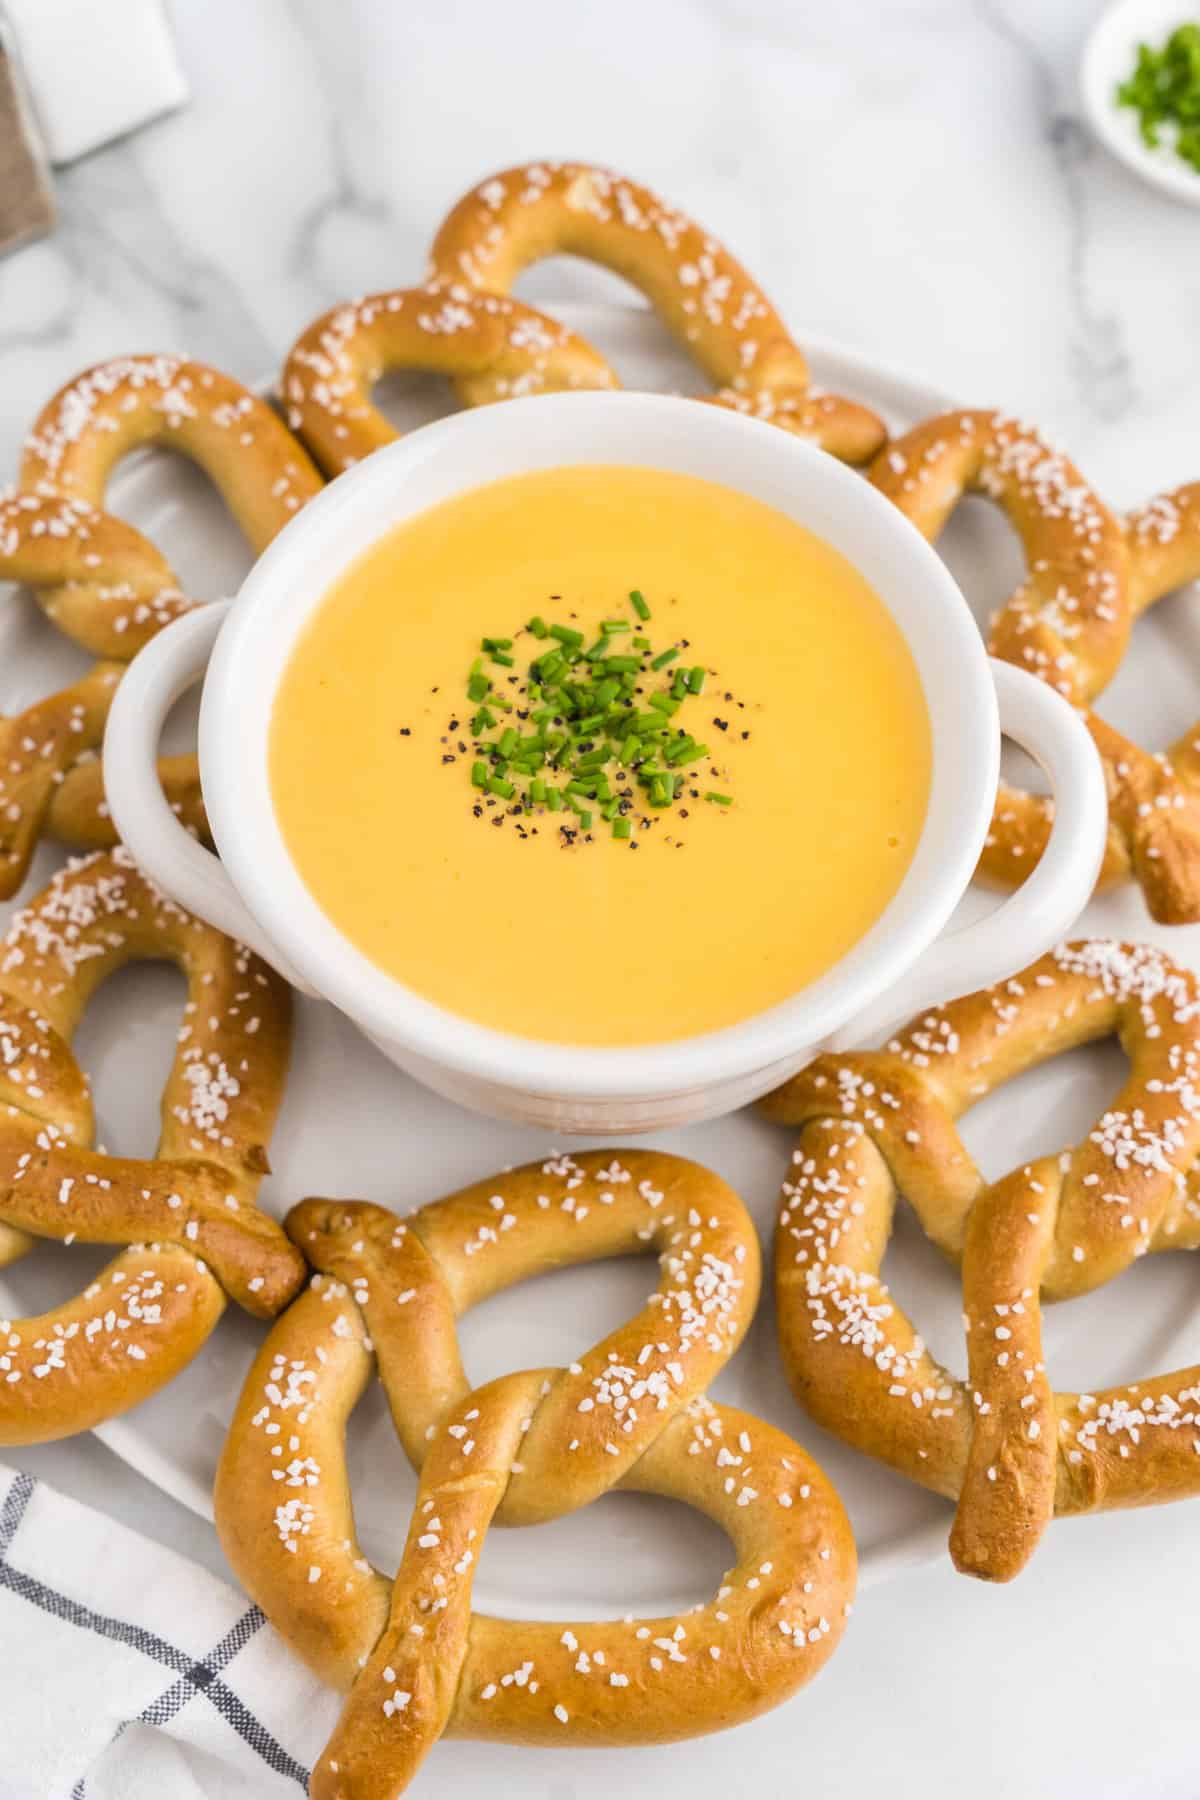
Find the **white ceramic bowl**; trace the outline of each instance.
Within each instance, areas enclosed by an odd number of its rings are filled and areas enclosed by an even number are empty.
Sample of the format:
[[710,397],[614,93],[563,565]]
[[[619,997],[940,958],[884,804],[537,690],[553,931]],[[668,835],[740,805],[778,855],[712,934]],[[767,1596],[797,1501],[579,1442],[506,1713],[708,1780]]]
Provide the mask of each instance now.
[[1134,69],[1138,47],[1144,41],[1158,48],[1178,25],[1200,19],[1200,11],[1185,0],[1119,0],[1102,14],[1087,40],[1080,65],[1080,90],[1083,107],[1093,130],[1110,152],[1145,181],[1177,199],[1195,205],[1200,204],[1200,174],[1182,162],[1166,142],[1155,151],[1142,143],[1137,114],[1130,108],[1117,106],[1115,91]]
[[[695,401],[633,393],[587,393],[519,400],[452,417],[412,433],[340,478],[295,517],[255,566],[234,602],[199,609],[161,634],[138,656],[117,693],[104,750],[108,799],[118,830],[142,866],[180,902],[252,945],[301,987],[341,1007],[395,1062],[437,1090],[481,1110],[570,1131],[635,1131],[727,1111],[764,1092],[840,1034],[859,1036],[931,1002],[1013,973],[1068,929],[1091,893],[1103,849],[1106,809],[1100,762],[1084,726],[1055,694],[1025,673],[988,661],[966,604],[944,565],[903,517],[858,474],[780,430]],[[344,938],[315,901],[289,858],[273,809],[268,777],[268,729],[275,690],[299,631],[347,563],[398,521],[471,486],[521,471],[587,462],[649,465],[723,482],[771,504],[821,535],[859,567],[893,613],[912,650],[931,715],[934,772],[927,818],[910,870],[880,921],[834,969],[786,1002],[725,1030],[653,1046],[615,1049],[567,1047],[505,1035],[444,1011],[385,974]],[[987,919],[934,945],[973,874],[997,790],[1001,725],[1047,769],[1058,805],[1050,848],[1025,886]],[[210,658],[200,713],[200,770],[219,861],[181,831],[157,785],[153,764],[162,723],[175,698],[199,677]]]

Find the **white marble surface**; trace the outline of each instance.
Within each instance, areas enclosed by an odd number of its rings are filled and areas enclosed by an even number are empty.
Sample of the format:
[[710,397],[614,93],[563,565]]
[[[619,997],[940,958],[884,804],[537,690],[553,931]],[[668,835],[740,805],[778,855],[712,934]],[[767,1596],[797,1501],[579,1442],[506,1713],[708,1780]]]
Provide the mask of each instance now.
[[[451,0],[412,9],[380,0],[175,0],[174,17],[194,100],[186,112],[62,174],[60,232],[0,266],[0,468],[10,468],[23,430],[50,390],[88,362],[119,351],[182,347],[251,379],[274,370],[289,341],[317,310],[348,293],[415,280],[432,227],[459,191],[490,168],[542,154],[598,159],[635,173],[696,214],[740,252],[794,323],[919,370],[969,403],[1008,405],[1042,421],[1116,502],[1200,473],[1192,426],[1200,404],[1200,242],[1196,215],[1155,196],[1091,145],[1079,122],[1073,68],[1097,0],[865,0],[837,5],[778,0],[615,0],[589,7],[538,0]],[[1200,1617],[1200,1511],[1195,1504],[1057,1528],[1017,1587],[987,1591],[939,1567],[863,1597],[843,1648],[817,1686],[789,1709],[794,1735],[763,1727],[620,1767],[632,1792],[685,1791],[693,1769],[736,1789],[750,1764],[762,1795],[862,1796],[879,1786],[905,1797],[1194,1796],[1200,1783],[1194,1700],[1195,1639]],[[22,1454],[23,1465],[220,1568],[211,1534],[86,1440]],[[574,1758],[495,1752],[490,1766],[530,1794],[565,1800],[577,1792]],[[567,265],[537,271],[522,289],[532,296],[610,293],[609,280]],[[435,1794],[486,1766],[455,1747],[424,1779]]]

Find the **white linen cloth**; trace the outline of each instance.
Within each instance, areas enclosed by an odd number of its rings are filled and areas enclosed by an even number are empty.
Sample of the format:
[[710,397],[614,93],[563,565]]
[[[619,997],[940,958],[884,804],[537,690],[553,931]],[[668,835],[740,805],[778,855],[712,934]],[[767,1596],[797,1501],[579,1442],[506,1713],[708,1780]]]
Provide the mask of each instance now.
[[182,105],[189,95],[161,0],[4,0],[2,13],[15,34],[19,61],[51,163],[66,164]]
[[197,1565],[0,1463],[0,1800],[300,1800],[307,1792],[308,1771],[332,1729],[341,1701],[303,1666],[245,1597]]

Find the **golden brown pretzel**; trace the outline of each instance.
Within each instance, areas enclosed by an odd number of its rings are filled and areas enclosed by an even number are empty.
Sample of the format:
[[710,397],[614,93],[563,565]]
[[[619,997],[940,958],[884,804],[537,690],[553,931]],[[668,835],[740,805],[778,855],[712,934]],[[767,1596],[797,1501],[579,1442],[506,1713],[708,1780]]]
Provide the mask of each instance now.
[[[97,747],[123,665],[152,634],[191,605],[165,558],[139,531],[103,509],[106,485],[117,460],[151,441],[189,455],[212,477],[255,550],[261,550],[322,481],[306,454],[265,402],[219,371],[173,356],[124,357],[90,369],[63,388],[42,412],[24,448],[18,488],[0,498],[0,580],[26,584],[57,627],[101,659],[81,681],[0,723],[0,899],[19,888],[40,833],[48,823],[77,843],[111,842],[111,831],[93,803],[54,805],[55,792],[80,754]],[[194,827],[203,823],[195,803],[194,761],[169,767],[169,795]]]
[[[303,1277],[303,1261],[278,1226],[254,1204],[288,1067],[290,1008],[287,986],[257,958],[165,898],[120,850],[70,864],[12,923],[0,947],[0,1263],[29,1248],[29,1236],[143,1246],[119,1258],[101,1280],[103,1291],[136,1280],[143,1303],[127,1318],[91,1291],[55,1313],[10,1325],[9,1350],[54,1338],[64,1350],[48,1371],[62,1376],[12,1384],[0,1412],[0,1443],[37,1441],[82,1429],[152,1392],[196,1351],[223,1308],[226,1292],[258,1317],[272,1316],[293,1296]],[[89,999],[101,981],[130,959],[172,959],[188,980],[188,1002],[163,1100],[159,1147],[153,1160],[115,1157],[91,1148],[94,1124],[90,1090],[69,1046]],[[120,1381],[121,1368],[132,1370],[128,1390]]]
[[525,394],[576,389],[603,389],[618,385],[609,365],[585,340],[556,321],[512,298],[475,294],[461,284],[450,291],[426,287],[380,293],[334,307],[311,324],[290,351],[280,383],[288,422],[331,478],[400,435],[371,399],[372,389],[387,372],[414,370],[451,375],[463,403],[474,406]]
[[[1023,1568],[1051,1516],[1175,1499],[1200,1491],[1200,1367],[1093,1393],[1054,1393],[1042,1358],[1041,1302],[1080,1295],[1110,1280],[1143,1253],[1200,1246],[1200,981],[1154,948],[1094,939],[1062,946],[1013,979],[916,1018],[880,1052],[821,1057],[760,1105],[766,1116],[801,1130],[783,1193],[776,1238],[776,1290],[783,1357],[796,1394],[821,1425],[924,1485],[959,1502],[950,1548],[960,1570],[990,1579],[1006,1580]],[[1064,1050],[1116,1033],[1131,1063],[1127,1084],[1084,1141],[1061,1155],[1037,1159],[989,1185],[971,1159],[953,1123],[973,1103],[1012,1076]],[[961,1265],[969,1370],[966,1383],[938,1364],[879,1275],[898,1193],[910,1201],[931,1241]]]
[[[660,1742],[743,1721],[786,1697],[817,1671],[839,1639],[855,1578],[852,1538],[837,1496],[804,1451],[764,1422],[704,1400],[704,1389],[739,1344],[758,1296],[759,1256],[755,1231],[735,1193],[698,1165],[653,1152],[619,1150],[564,1156],[496,1176],[403,1219],[369,1204],[308,1201],[293,1210],[286,1227],[321,1272],[272,1330],[246,1382],[218,1473],[215,1514],[224,1547],[244,1587],[322,1678],[351,1692],[344,1715],[311,1780],[316,1800],[393,1796],[404,1789],[427,1749],[444,1733],[544,1744]],[[739,1555],[714,1601],[680,1618],[558,1625],[487,1618],[471,1612],[472,1574],[490,1523],[525,1524],[558,1516],[615,1487],[670,1495],[704,1510],[731,1534]],[[474,1303],[532,1272],[654,1247],[662,1276],[645,1309],[570,1367],[510,1374],[471,1393],[459,1359],[455,1320]],[[410,1535],[394,1585],[372,1569],[357,1547],[344,1464],[344,1423],[369,1378],[373,1348],[401,1443],[422,1474]]]
[[875,414],[850,399],[811,393],[807,361],[768,299],[724,247],[687,217],[638,184],[607,170],[579,163],[534,163],[489,176],[456,204],[439,229],[431,251],[430,279],[480,292],[507,294],[523,268],[544,257],[564,251],[603,264],[636,285],[716,386],[715,402],[782,426],[854,464],[868,461],[886,440],[886,428]]
[[[954,412],[929,419],[889,445],[872,466],[869,477],[929,539],[935,539],[965,491],[981,493],[1001,504],[1023,541],[1028,577],[993,621],[989,649],[1040,676],[1083,711],[1105,764],[1110,820],[1101,887],[1134,875],[1154,918],[1169,924],[1200,919],[1200,759],[1194,727],[1165,756],[1144,751],[1095,714],[1090,704],[1110,681],[1124,656],[1135,618],[1165,593],[1200,574],[1200,486],[1161,497],[1130,517],[1123,527],[1067,459],[1050,449],[1033,429],[996,412]],[[980,867],[982,874],[1007,886],[1024,880],[1048,842],[1053,810],[1047,798],[1002,785]]]

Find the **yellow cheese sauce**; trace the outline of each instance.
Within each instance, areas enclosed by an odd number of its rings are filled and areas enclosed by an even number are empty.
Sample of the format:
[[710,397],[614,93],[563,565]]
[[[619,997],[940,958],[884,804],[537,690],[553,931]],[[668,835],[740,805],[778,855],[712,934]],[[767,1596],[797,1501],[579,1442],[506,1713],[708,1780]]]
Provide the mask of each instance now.
[[[298,872],[335,926],[380,967],[442,1008],[509,1033],[578,1045],[613,1046],[670,1040],[733,1024],[793,994],[834,965],[878,919],[904,877],[923,826],[930,782],[930,724],[916,669],[899,628],[866,580],[833,548],[768,505],[694,477],[636,467],[583,465],[517,476],[465,492],[395,527],[345,571],[306,626],[279,683],[270,730],[270,775],[277,816]],[[512,798],[471,785],[479,763],[467,686],[473,663],[514,707],[496,729],[539,730],[520,718],[530,664],[560,644],[523,628],[533,618],[594,640],[602,620],[629,620],[613,651],[644,641],[637,706],[672,682],[676,668],[704,670],[703,691],[679,701],[666,723],[708,752],[682,768],[672,805],[651,807],[633,771],[613,765],[611,792],[631,818],[629,839],[618,838],[593,801],[586,831],[578,811],[518,810],[529,781],[517,781]],[[508,637],[511,668],[480,652],[482,640]],[[652,674],[647,659],[670,646],[679,651],[672,665]],[[630,609],[631,590],[644,596],[646,621]]]

